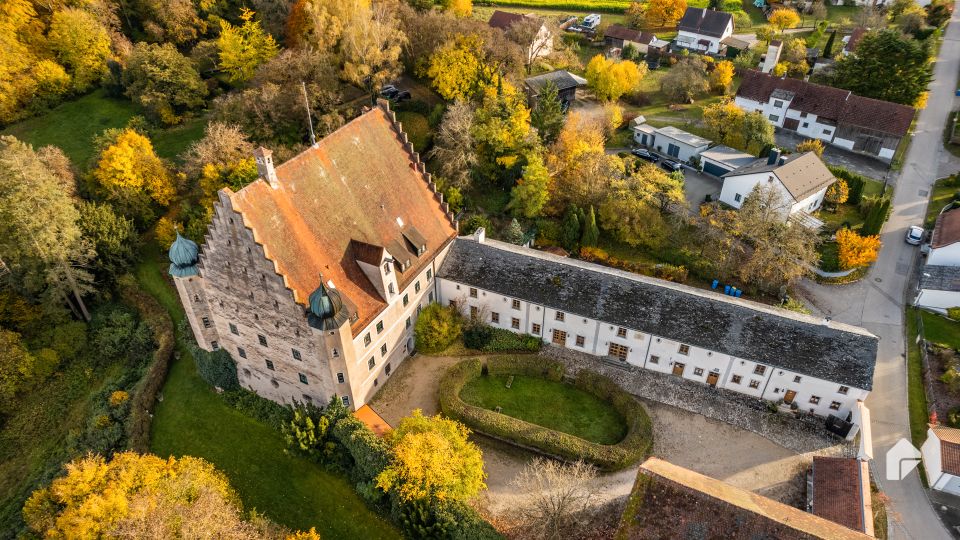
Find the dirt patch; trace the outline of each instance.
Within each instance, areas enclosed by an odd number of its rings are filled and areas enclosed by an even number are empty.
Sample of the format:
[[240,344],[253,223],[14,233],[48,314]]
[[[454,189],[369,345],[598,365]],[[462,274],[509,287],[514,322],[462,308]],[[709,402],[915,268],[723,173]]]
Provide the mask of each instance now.
[[[951,365],[956,369],[960,368],[960,355],[952,349],[927,344],[924,356],[924,379],[929,410],[936,412],[940,422],[946,423],[948,419],[948,413],[951,409],[960,406],[960,397],[950,390],[950,386],[941,379]],[[953,382],[954,386],[960,388],[960,382]]]

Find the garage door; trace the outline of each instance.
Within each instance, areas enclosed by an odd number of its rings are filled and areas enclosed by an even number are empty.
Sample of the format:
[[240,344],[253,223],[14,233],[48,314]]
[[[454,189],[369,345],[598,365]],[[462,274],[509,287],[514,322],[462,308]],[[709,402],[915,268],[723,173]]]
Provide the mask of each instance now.
[[704,172],[711,175],[719,177],[726,173],[730,172],[730,169],[726,169],[708,161],[704,161]]

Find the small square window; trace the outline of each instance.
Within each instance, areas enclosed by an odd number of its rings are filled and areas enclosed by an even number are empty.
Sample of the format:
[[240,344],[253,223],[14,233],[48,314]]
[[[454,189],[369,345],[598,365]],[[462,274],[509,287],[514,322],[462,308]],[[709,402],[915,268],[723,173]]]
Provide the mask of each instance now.
[[408,295],[406,294],[404,294],[402,302],[403,302],[403,306],[405,307],[408,305],[409,301]]
[[761,365],[757,365],[754,370],[754,374],[760,375],[764,375],[766,368],[766,366]]
[[499,317],[499,313],[495,312],[491,312],[491,322],[494,323],[499,323],[500,318]]
[[209,328],[212,326],[210,321],[209,318],[205,317],[202,317],[202,323],[204,328]]
[[561,321],[561,322],[565,320],[565,316],[564,312],[559,312],[558,310],[555,315],[555,320],[557,321]]
[[275,368],[274,363],[270,360],[265,360],[266,367],[270,370],[275,370]]
[[421,285],[419,281],[418,281],[416,282],[415,283],[415,292],[420,292],[421,288]]
[[405,323],[405,328],[409,329],[411,327],[412,323],[411,317],[407,317]]
[[333,348],[331,352],[331,356],[334,358],[338,358],[339,356],[339,352],[337,348]]
[[731,382],[735,384],[741,384],[742,378],[742,376],[738,375],[733,375],[731,379]]
[[303,384],[309,384],[306,375],[305,375],[301,373],[298,374],[300,382]]
[[472,298],[477,298],[477,289],[475,288],[470,288],[469,291],[469,296]]
[[541,331],[541,325],[536,323],[531,324],[533,325],[531,330],[533,335],[540,335]]
[[388,349],[386,344],[382,344],[380,349],[381,355],[381,356],[385,356],[387,353],[387,351]]
[[832,134],[832,131],[827,129],[824,129],[823,132],[823,134],[828,136]]
[[659,360],[660,360],[659,356],[655,355],[651,355],[649,361],[652,364],[659,364]]
[[618,328],[617,331],[617,337],[620,338],[626,338],[627,336],[627,332],[625,328]]
[[267,340],[265,336],[258,334],[258,340],[260,345],[265,347],[268,346]]
[[370,333],[369,332],[365,334],[364,339],[364,346],[368,346],[370,345],[372,341]]
[[777,115],[771,115],[773,114],[769,115],[769,120],[773,122],[777,122],[779,120],[779,116]]
[[236,325],[232,323],[229,323],[229,328],[231,333],[237,335],[239,335],[238,329]]
[[681,344],[678,350],[679,354],[686,355],[690,354],[689,353],[689,346],[684,344]]
[[845,395],[848,394],[849,388],[850,387],[844,386],[840,386],[838,390],[838,393]]
[[[416,314],[419,315],[423,307],[422,304],[418,304],[416,311]],[[431,294],[432,296],[432,293]]]
[[212,349],[215,351],[219,350],[219,343],[216,341],[212,341],[211,344]]
[[389,376],[391,373],[392,367],[390,363],[387,363],[384,370],[385,374]]
[[376,358],[372,357],[368,360],[368,369],[371,370],[375,367],[376,363],[375,364],[375,359]]
[[838,401],[832,401],[829,408],[832,410],[837,410],[841,407],[841,403]]
[[313,398],[310,396],[306,394],[302,394],[303,399],[307,402],[310,403],[314,402],[313,401]]
[[514,299],[513,301],[512,299],[512,309],[519,310],[520,310],[521,305],[519,300]]
[[808,122],[804,122],[802,125],[803,128],[807,128],[809,127],[809,123]]
[[777,108],[782,108],[783,104],[783,102],[779,100],[775,100],[774,103],[774,107]]
[[760,384],[760,381],[756,380],[751,380],[749,384],[749,387],[752,389],[758,389]]
[[703,368],[699,368],[699,367],[694,369],[694,375],[697,376],[702,376],[704,371]]
[[800,383],[802,379],[801,380],[801,376],[794,376],[793,382],[796,383]]
[[478,308],[475,306],[471,306],[470,309],[470,314],[471,318],[476,318],[478,314]]
[[344,375],[341,371],[340,373],[337,373],[337,379],[338,383],[342,384],[345,380]]
[[432,269],[427,269],[426,276],[426,280],[429,281],[432,279]]
[[383,321],[379,321],[376,325],[376,330],[378,334],[382,333],[383,329],[384,329],[384,325]]
[[581,347],[583,347],[585,343],[585,337],[581,335],[577,335],[576,338],[575,342],[576,346]]
[[384,274],[390,274],[391,270],[391,263],[388,261],[383,264],[383,270]]
[[520,319],[518,318],[512,318],[511,321],[511,328],[516,329],[520,329]]
[[345,406],[349,406],[350,405],[350,401],[348,396],[342,396],[342,401]]
[[295,360],[302,361],[302,357],[300,352],[296,349],[291,349],[292,355]]
[[821,398],[818,396],[811,396],[809,402],[810,403],[815,405],[819,404]]
[[246,352],[244,348],[240,347],[237,348],[238,354],[241,358],[247,358]]
[[738,193],[736,193],[734,198],[735,202],[741,202],[742,200],[742,195]]
[[388,291],[390,295],[396,294],[395,293],[395,288],[394,283],[390,282],[388,286]]

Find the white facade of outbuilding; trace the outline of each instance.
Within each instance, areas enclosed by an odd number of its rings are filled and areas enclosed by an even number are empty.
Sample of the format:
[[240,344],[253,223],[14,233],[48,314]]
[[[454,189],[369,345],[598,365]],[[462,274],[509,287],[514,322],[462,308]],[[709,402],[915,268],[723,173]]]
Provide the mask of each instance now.
[[659,153],[664,154],[682,162],[687,162],[694,157],[699,157],[700,153],[709,148],[712,141],[672,126],[667,126],[655,129],[647,124],[638,124],[631,127],[634,133],[634,141],[638,144],[649,147]]
[[921,448],[921,453],[928,484],[933,489],[960,496],[960,430],[939,425],[929,425],[926,440]]

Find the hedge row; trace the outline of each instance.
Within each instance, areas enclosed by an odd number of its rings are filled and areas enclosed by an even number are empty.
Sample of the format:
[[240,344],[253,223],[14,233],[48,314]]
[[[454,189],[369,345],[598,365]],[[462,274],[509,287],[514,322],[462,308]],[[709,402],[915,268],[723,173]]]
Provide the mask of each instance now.
[[844,180],[848,184],[849,192],[847,203],[855,206],[860,204],[864,188],[868,182],[872,182],[873,180],[857,173],[848,170],[841,167],[829,166],[827,167],[836,178]]
[[[558,458],[571,461],[582,459],[608,471],[621,469],[639,461],[647,455],[652,445],[652,425],[646,412],[640,403],[607,377],[582,369],[575,380],[575,386],[610,402],[626,421],[628,428],[626,438],[614,445],[604,445],[590,442],[576,436],[553,430],[483,408],[470,405],[462,401],[459,396],[464,385],[482,374],[484,366],[480,359],[469,359],[461,362],[449,369],[440,382],[440,403],[443,414],[460,421],[480,433],[508,440]],[[533,356],[515,356],[488,359],[487,368],[490,374],[546,375],[551,380],[558,380],[563,377],[564,367],[557,362]]]
[[142,290],[131,275],[125,275],[118,280],[119,293],[123,301],[137,310],[141,318],[148,326],[154,335],[156,346],[152,359],[143,376],[131,392],[130,415],[127,425],[128,446],[134,451],[144,453],[149,452],[149,439],[153,406],[166,378],[175,341],[173,323],[167,311],[157,302],[155,298]]

